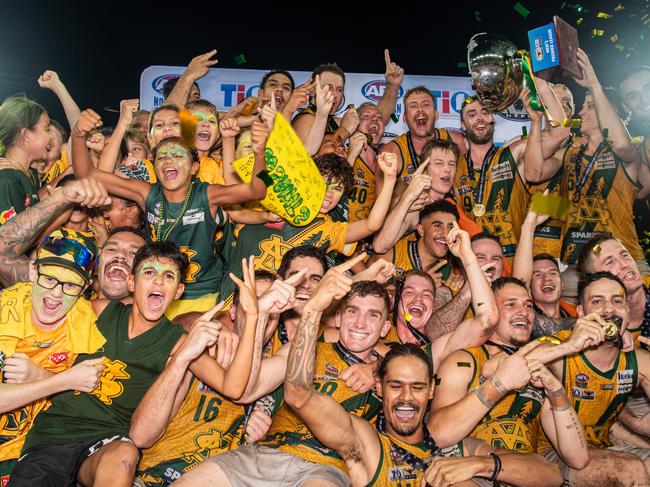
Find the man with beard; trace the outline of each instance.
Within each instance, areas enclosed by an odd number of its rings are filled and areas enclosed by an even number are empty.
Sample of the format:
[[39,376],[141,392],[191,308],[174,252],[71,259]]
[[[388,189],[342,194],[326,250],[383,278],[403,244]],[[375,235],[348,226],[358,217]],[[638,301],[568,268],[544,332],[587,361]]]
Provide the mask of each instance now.
[[[626,485],[648,485],[650,481],[648,474],[650,463],[650,449],[627,446],[613,446],[610,437],[610,428],[619,416],[625,402],[636,386],[641,386],[646,396],[650,395],[650,355],[646,351],[637,349],[626,353],[619,348],[620,336],[627,328],[629,316],[624,283],[616,276],[608,272],[597,272],[585,275],[579,284],[580,304],[577,309],[579,318],[576,327],[583,321],[589,321],[595,325],[605,327],[614,318],[618,320],[618,330],[613,339],[607,339],[604,335],[592,340],[589,347],[581,353],[570,354],[552,363],[550,367],[557,377],[562,377],[564,389],[570,392],[571,403],[585,429],[591,460],[584,470],[570,469],[568,478],[572,485],[610,485],[616,481]],[[555,335],[559,340],[566,340],[572,332],[562,331]],[[634,428],[635,424],[624,421],[629,426]]]
[[529,286],[535,307],[535,319],[532,334],[533,338],[554,334],[561,330],[571,330],[575,322],[576,314],[575,306],[561,299],[563,283],[560,277],[560,271],[556,258],[549,254],[543,253],[533,255],[533,251],[536,228],[544,224],[548,217],[529,210],[521,230],[521,234],[513,264],[513,276],[520,279]]
[[[484,346],[457,351],[444,361],[439,370],[440,384],[437,388],[428,424],[439,446],[449,446],[469,436],[485,441],[489,444],[521,452],[536,452],[544,433],[567,464],[577,469],[585,467],[589,460],[584,432],[560,382],[539,361],[533,362],[534,355],[541,344],[537,342],[528,344],[534,318],[533,303],[523,282],[511,277],[495,280],[492,286],[499,313],[499,320],[494,332]],[[579,351],[590,345],[595,330],[602,338],[602,330],[598,324],[589,323],[578,326],[562,349]],[[485,365],[489,359],[502,352],[503,359],[494,373],[487,373]],[[524,361],[520,362],[505,363],[518,355]]]
[[[434,393],[433,370],[425,352],[411,344],[400,344],[393,347],[382,361],[377,371],[377,392],[382,398],[382,411],[375,425],[346,411],[342,406],[326,394],[315,390],[312,378],[313,374],[316,331],[313,327],[305,331],[306,352],[294,345],[291,350],[285,384],[287,400],[317,438],[343,458],[351,484],[355,487],[370,485],[400,485],[404,481],[411,485],[437,485],[475,486],[474,476],[519,486],[560,485],[562,476],[557,468],[537,455],[519,455],[496,449],[470,438],[462,442],[463,457],[445,458],[423,422],[428,404]],[[533,477],[526,474],[531,471],[537,472]]]
[[98,288],[97,287],[98,297],[128,304],[133,300],[127,286],[127,279],[131,272],[133,260],[137,252],[146,242],[146,237],[143,232],[131,227],[117,227],[110,232],[106,242],[99,255],[97,274]]
[[357,130],[350,139],[347,159],[352,165],[354,176],[354,186],[347,196],[349,208],[349,222],[365,219],[369,213],[375,200],[376,195],[375,184],[375,176],[377,152],[384,132],[385,124],[380,111],[374,103],[366,102],[359,106],[358,110],[359,120],[359,125]]
[[423,161],[412,175],[412,179],[408,186],[386,218],[382,227],[373,240],[373,249],[375,253],[382,254],[388,252],[397,244],[400,239],[414,231],[419,223],[419,211],[426,205],[444,199],[457,208],[459,226],[473,236],[481,231],[479,227],[463,213],[450,193],[455,177],[460,151],[457,145],[451,141],[440,139],[431,139],[424,145],[421,156]]

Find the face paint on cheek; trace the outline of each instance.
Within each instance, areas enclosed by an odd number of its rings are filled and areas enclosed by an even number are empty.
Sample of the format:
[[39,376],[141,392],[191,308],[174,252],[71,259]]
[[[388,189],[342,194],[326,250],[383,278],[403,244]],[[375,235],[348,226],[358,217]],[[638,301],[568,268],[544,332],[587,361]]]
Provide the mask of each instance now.
[[218,126],[218,122],[216,117],[214,114],[202,112],[200,111],[195,111],[197,112],[192,112],[193,115],[199,118],[198,123],[200,124],[204,122],[206,122],[211,125],[211,126],[216,127]]
[[[170,272],[174,275],[175,280],[178,281],[178,272],[176,268],[170,265],[157,262],[152,262],[143,265],[140,270],[139,274],[149,280],[154,280],[158,276]],[[153,274],[148,274],[147,271],[153,271]]]

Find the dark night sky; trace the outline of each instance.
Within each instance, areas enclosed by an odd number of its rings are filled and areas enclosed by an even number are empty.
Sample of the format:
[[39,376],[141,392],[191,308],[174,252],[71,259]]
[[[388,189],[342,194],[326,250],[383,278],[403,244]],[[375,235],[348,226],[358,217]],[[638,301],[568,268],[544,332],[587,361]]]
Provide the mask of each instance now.
[[[466,59],[466,45],[472,34],[483,31],[500,33],[522,48],[527,46],[526,30],[549,22],[553,14],[559,14],[571,24],[582,15],[586,22],[579,28],[582,46],[593,56],[594,63],[604,82],[612,82],[621,70],[623,56],[606,37],[615,31],[628,35],[626,45],[638,45],[639,20],[622,16],[640,10],[644,2],[623,2],[627,9],[608,21],[596,19],[596,13],[601,10],[613,13],[616,2],[604,1],[582,3],[590,12],[579,13],[559,1],[521,1],[532,12],[526,19],[516,12],[511,1],[483,2],[452,1],[443,9],[436,2],[393,2],[402,9],[380,8],[380,3],[314,2],[315,8],[270,2],[261,8],[238,2],[238,9],[224,2],[177,2],[172,8],[158,2],[157,8],[135,0],[125,5],[112,1],[89,4],[62,2],[5,0],[0,17],[0,99],[21,91],[45,104],[57,120],[66,121],[54,95],[39,88],[35,80],[44,69],[56,70],[81,107],[118,107],[120,98],[138,97],[140,72],[148,65],[184,65],[196,54],[217,48],[221,67],[244,67],[262,69],[277,67],[308,71],[319,61],[337,61],[346,71],[379,73],[384,71],[383,48],[390,47],[392,57],[411,74],[463,75],[467,72],[456,65]],[[606,29],[605,37],[591,39],[590,34],[595,25]],[[641,55],[634,55],[631,60],[650,65],[647,50]],[[246,55],[246,65],[238,66],[233,59],[240,54]],[[114,115],[102,112],[110,125]],[[475,18],[475,11],[479,11],[480,23]]]

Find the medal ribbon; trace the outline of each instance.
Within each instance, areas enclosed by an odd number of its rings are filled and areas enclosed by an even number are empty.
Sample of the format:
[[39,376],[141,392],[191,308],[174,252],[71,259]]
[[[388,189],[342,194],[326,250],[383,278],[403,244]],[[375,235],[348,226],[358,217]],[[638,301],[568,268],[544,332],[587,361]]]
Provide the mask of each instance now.
[[583,174],[580,174],[581,170],[582,159],[584,158],[584,153],[586,149],[586,145],[582,146],[576,157],[574,165],[575,171],[575,188],[576,192],[574,196],[574,201],[578,201],[581,195],[581,191],[587,180],[594,166],[602,152],[607,146],[606,140],[603,140],[599,145],[588,164]]
[[[474,205],[481,204],[482,201],[485,182],[487,175],[487,167],[498,149],[493,145],[484,157],[481,168],[478,188],[472,188],[472,191],[474,199]],[[471,151],[468,151],[467,160],[468,172],[472,181],[474,181],[474,174],[475,172],[471,158]]]
[[430,454],[430,457],[426,459],[421,459],[397,444],[393,441],[391,436],[386,432],[385,425],[385,418],[383,413],[379,413],[376,425],[378,431],[389,439],[392,450],[398,454],[409,466],[419,471],[424,472],[432,460],[433,456],[443,456],[443,453],[431,436],[426,425],[422,425],[423,435],[423,442]]
[[485,343],[486,345],[490,345],[495,347],[499,349],[505,353],[509,355],[511,355],[517,351],[518,347],[509,346],[492,342],[491,340],[487,340]]
[[339,339],[339,341],[335,342],[333,346],[335,350],[339,353],[346,362],[353,365],[365,363],[342,344]]

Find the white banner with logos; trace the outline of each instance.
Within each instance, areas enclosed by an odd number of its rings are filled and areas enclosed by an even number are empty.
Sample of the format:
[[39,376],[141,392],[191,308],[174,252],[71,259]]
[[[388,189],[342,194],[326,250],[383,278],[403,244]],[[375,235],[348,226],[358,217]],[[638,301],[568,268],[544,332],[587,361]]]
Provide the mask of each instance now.
[[[407,75],[404,79],[395,113],[399,118],[397,123],[392,121],[387,124],[384,134],[386,138],[392,138],[408,130],[401,117],[403,111],[402,98],[405,91],[412,87],[423,85],[429,88],[436,97],[436,108],[440,116],[435,126],[457,130],[460,126],[460,111],[463,101],[468,94],[473,94],[469,78],[444,76]],[[266,71],[249,69],[210,69],[209,73],[198,81],[202,97],[214,103],[220,111],[226,111],[247,97],[257,94],[260,81]],[[378,102],[385,89],[384,75],[355,73],[346,73],[345,99],[340,108],[341,113],[350,104],[357,106],[366,101]],[[181,75],[185,67],[163,66],[150,66],[143,71],[140,82],[140,100],[142,109],[151,110],[163,103],[162,88],[165,82]],[[511,138],[522,134],[522,126],[529,126],[529,121],[521,103],[517,102],[505,112],[496,115],[495,143],[502,144]],[[297,86],[303,84],[310,78],[311,72],[303,71],[290,71]]]

